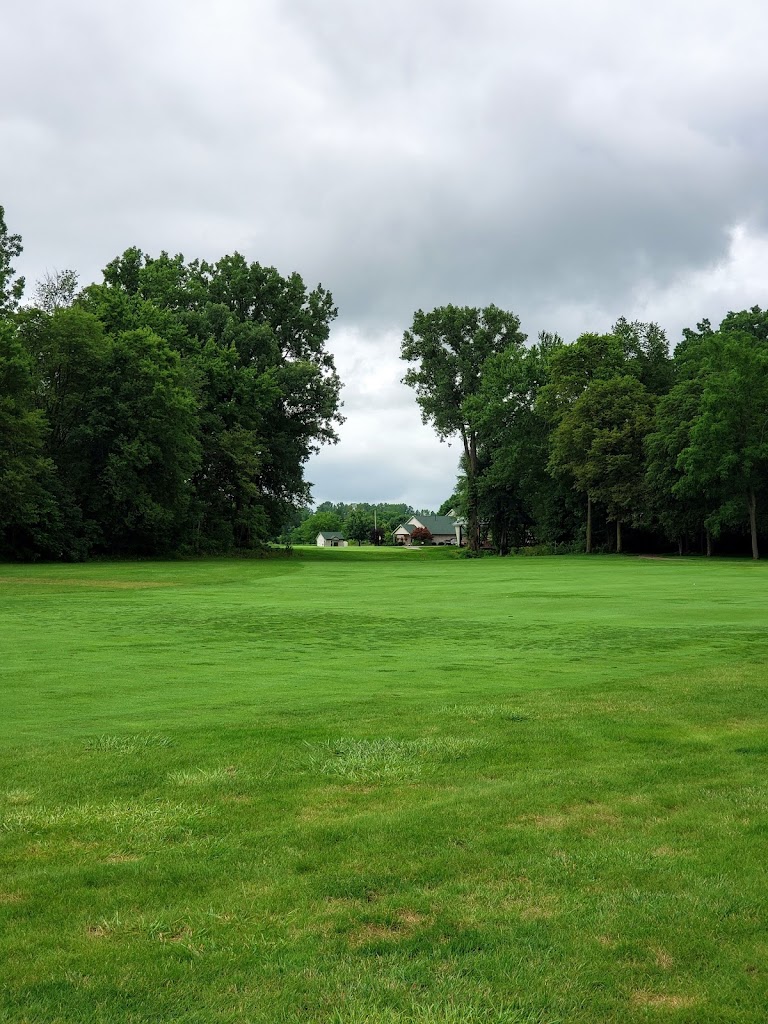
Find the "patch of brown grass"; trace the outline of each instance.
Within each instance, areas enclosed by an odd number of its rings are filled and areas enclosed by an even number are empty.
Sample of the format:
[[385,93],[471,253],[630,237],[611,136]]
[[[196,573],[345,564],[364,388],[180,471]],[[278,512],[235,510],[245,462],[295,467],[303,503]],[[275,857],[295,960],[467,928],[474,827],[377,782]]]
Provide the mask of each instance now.
[[397,916],[398,920],[403,927],[412,930],[424,923],[427,919],[425,915],[409,909],[398,910]]
[[601,826],[608,826],[615,827],[620,824],[620,817],[613,809],[604,804],[594,803],[580,803],[565,808],[560,811],[546,814],[526,814],[517,819],[510,827],[522,825],[530,825],[543,830],[561,830],[573,825],[588,830],[593,830]]
[[17,904],[22,902],[24,897],[19,892],[0,892],[0,905],[4,905]]
[[359,946],[378,941],[395,941],[401,937],[401,932],[396,928],[385,925],[369,923],[354,930],[349,935],[349,941],[351,946]]
[[136,862],[142,859],[139,855],[115,853],[107,856],[105,859],[105,863],[114,864]]
[[427,920],[426,916],[418,912],[408,909],[404,909],[397,911],[395,923],[389,924],[371,922],[353,929],[348,936],[348,940],[351,945],[356,947],[379,941],[396,941],[410,935]]
[[541,920],[546,920],[555,916],[555,911],[550,907],[539,905],[530,905],[520,909],[520,916],[522,920],[530,921]]
[[632,998],[633,1005],[660,1009],[680,1009],[693,1007],[702,1001],[697,997],[692,996],[652,993],[641,990],[633,993]]
[[676,849],[667,845],[663,845],[656,848],[651,852],[654,857],[666,857],[673,858],[687,856],[690,851]]
[[661,947],[652,948],[657,966],[664,970],[670,970],[674,964],[674,960],[670,954]]

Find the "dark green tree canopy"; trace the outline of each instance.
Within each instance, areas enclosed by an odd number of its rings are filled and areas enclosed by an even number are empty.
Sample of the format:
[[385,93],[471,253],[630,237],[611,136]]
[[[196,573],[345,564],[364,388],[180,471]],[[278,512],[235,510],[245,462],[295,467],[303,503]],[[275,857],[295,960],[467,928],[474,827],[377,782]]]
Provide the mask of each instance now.
[[[82,558],[91,553],[155,553],[221,551],[259,546],[281,533],[310,496],[303,469],[310,454],[323,444],[336,442],[340,413],[340,382],[326,344],[336,311],[330,293],[320,286],[309,291],[298,274],[282,275],[234,253],[212,264],[163,253],[155,259],[132,247],[107,266],[102,284],[88,286],[78,296],[76,273],[67,271],[48,276],[37,288],[36,304],[20,310],[21,282],[13,279],[12,258],[21,251],[20,237],[9,234],[0,215],[0,318],[6,334],[6,392],[14,395],[13,432],[27,435],[24,459],[30,484],[25,501],[7,473],[3,500],[17,505],[16,538],[22,527],[30,534],[29,553]],[[48,504],[48,526],[41,527],[42,492]]]
[[423,421],[432,425],[442,440],[459,434],[464,448],[463,467],[467,480],[467,511],[469,544],[476,549],[480,546],[479,519],[479,485],[481,466],[479,458],[480,432],[483,415],[482,389],[485,374],[492,359],[509,349],[521,348],[526,337],[520,330],[519,318],[492,305],[483,309],[450,306],[440,307],[427,314],[420,310],[414,315],[412,328],[404,333],[400,356],[407,362],[417,364],[408,369],[403,380],[415,390]]

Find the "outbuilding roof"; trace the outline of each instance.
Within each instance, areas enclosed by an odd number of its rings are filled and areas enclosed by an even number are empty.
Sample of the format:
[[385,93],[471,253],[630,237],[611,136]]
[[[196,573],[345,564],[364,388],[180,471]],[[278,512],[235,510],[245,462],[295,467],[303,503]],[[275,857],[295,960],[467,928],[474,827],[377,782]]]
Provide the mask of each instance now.
[[344,540],[343,533],[334,531],[326,531],[324,532],[320,531],[319,536],[326,540]]

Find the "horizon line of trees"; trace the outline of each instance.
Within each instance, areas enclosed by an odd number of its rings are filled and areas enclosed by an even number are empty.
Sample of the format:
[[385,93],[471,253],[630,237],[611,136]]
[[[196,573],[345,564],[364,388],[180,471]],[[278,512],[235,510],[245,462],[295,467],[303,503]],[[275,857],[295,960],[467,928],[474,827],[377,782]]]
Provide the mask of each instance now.
[[105,267],[102,283],[79,289],[74,271],[55,273],[39,283],[33,301],[22,306],[24,283],[12,266],[22,249],[21,236],[9,232],[0,206],[0,559],[82,559],[92,556],[133,556],[228,552],[257,548],[277,536],[310,495],[302,470],[311,452],[337,440],[341,384],[326,344],[336,311],[331,294],[321,286],[308,291],[298,273],[284,277],[235,253],[212,264],[163,253],[155,259],[132,247]]
[[[21,236],[9,232],[0,205],[0,558],[17,559],[222,553],[257,548],[276,538],[287,544],[312,542],[319,531],[340,529],[351,541],[380,543],[416,510],[405,504],[324,503],[311,511],[303,468],[312,451],[338,440],[341,383],[326,344],[336,311],[330,292],[232,254],[213,264],[163,252],[155,259],[132,247],[105,267],[102,282],[78,290],[77,275],[68,269],[39,281],[33,301],[23,304],[24,282],[12,265],[22,250]],[[492,305],[483,309],[449,306],[415,314],[400,350],[424,420],[444,439],[459,437],[463,448],[457,490],[438,512],[452,506],[466,519],[468,541],[475,551],[490,541],[499,553],[540,545],[572,550],[623,549],[627,532],[644,547],[711,550],[728,538],[744,538],[755,559],[768,530],[768,313],[757,306],[727,315],[716,329],[706,320],[687,330],[673,354],[659,325],[618,320],[609,333],[584,333],[571,343],[545,331],[529,346],[516,315]]]
[[414,388],[424,422],[432,425],[441,439],[460,436],[463,446],[457,491],[448,501],[466,516],[469,545],[477,551],[488,539],[499,553],[539,545],[562,550],[623,550],[625,529],[630,528],[644,549],[699,549],[711,554],[715,538],[746,537],[754,559],[768,530],[768,312],[757,307],[728,314],[716,330],[707,319],[687,330],[672,355],[664,332],[657,324],[618,320],[608,334],[584,333],[571,343],[545,331],[528,347],[517,316],[492,306],[481,309],[447,306],[426,313],[418,311],[402,342],[401,356],[409,365],[403,380]]

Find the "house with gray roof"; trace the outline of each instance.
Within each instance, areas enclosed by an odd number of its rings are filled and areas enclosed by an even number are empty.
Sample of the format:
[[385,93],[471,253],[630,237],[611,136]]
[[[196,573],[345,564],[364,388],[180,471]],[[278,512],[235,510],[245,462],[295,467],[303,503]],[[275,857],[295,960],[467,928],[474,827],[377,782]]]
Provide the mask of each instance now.
[[432,536],[432,543],[438,545],[460,545],[462,541],[461,521],[454,516],[426,515],[414,515],[405,523],[400,525],[393,533],[393,537],[396,544],[407,546],[411,544],[411,535],[416,528],[421,527],[426,528]]

